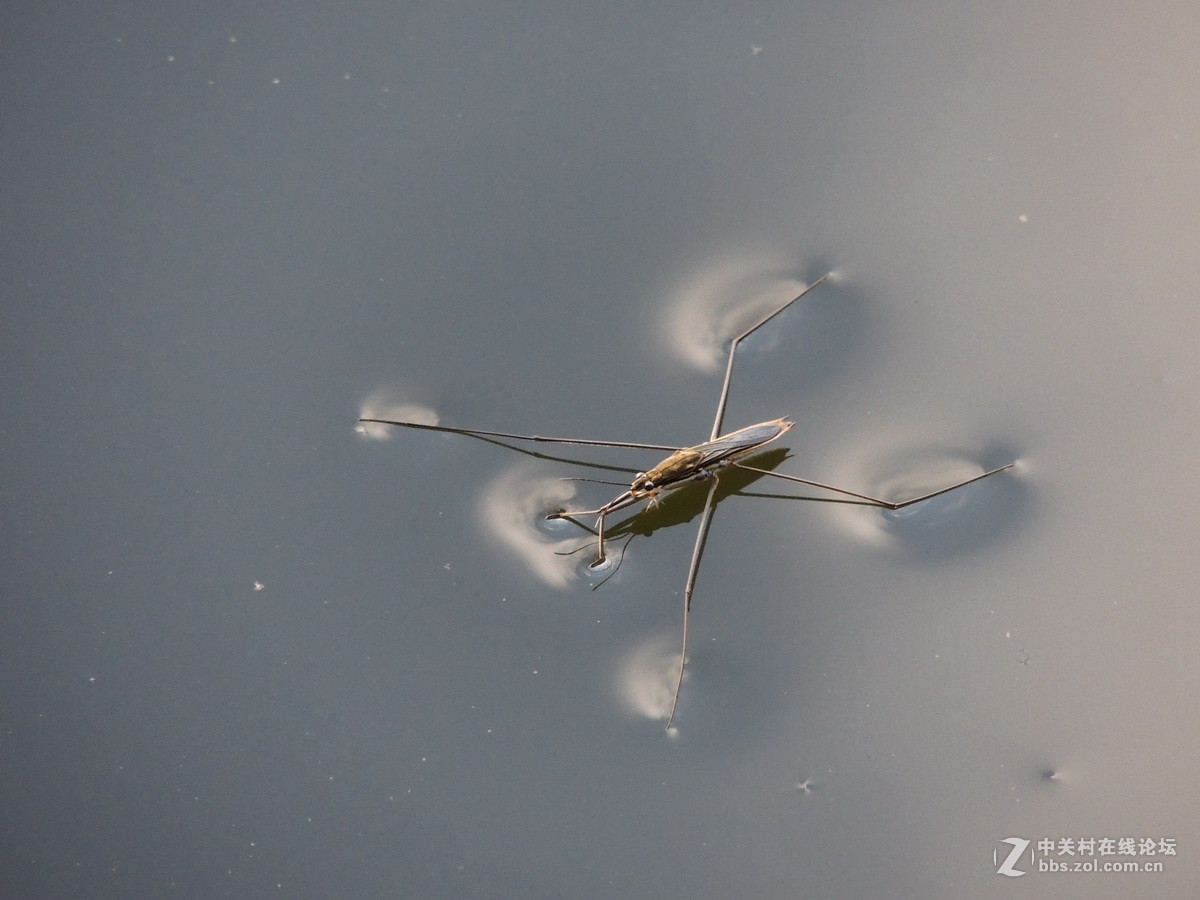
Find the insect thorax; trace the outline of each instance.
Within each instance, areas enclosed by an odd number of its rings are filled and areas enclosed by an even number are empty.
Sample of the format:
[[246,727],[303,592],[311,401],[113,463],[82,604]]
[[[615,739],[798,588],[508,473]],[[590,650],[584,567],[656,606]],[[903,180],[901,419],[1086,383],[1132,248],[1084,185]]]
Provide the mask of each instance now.
[[638,495],[671,485],[695,475],[697,471],[696,464],[704,455],[694,448],[686,448],[676,452],[645,473],[638,476],[631,485],[631,493]]

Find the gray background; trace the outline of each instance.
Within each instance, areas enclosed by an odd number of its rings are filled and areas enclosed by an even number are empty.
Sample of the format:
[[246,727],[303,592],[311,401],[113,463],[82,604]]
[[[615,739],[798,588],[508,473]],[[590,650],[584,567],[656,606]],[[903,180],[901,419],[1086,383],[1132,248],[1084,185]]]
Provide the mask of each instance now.
[[[3,14],[3,331],[0,874],[7,896],[726,897],[1186,896],[1198,877],[1196,511],[1200,15],[1191,4],[1043,3],[454,4],[195,4],[10,4]],[[448,435],[356,433],[356,416],[420,403],[453,425],[685,444],[706,437],[721,376],[712,367],[728,311],[745,299],[778,297],[829,268],[839,277],[748,345],[732,395],[729,427],[792,414],[781,470],[865,490],[893,490],[1016,458],[1018,469],[900,517],[829,504],[733,497],[720,504],[694,605],[691,663],[676,736],[664,736],[654,694],[677,643],[680,595],[694,524],[634,537],[614,578],[593,592],[575,530],[538,521],[573,486],[578,504],[602,502],[616,489],[556,480],[599,472]],[[1179,850],[1160,875],[997,876],[992,854],[1010,837],[1173,837]],[[636,469],[655,456],[603,449],[576,456]],[[677,498],[675,521],[695,516],[696,496]]]

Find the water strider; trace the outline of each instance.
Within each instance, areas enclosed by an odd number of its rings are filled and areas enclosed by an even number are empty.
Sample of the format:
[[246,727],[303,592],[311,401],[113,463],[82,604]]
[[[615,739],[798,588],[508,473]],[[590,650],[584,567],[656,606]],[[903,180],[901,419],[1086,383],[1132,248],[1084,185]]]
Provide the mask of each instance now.
[[1012,462],[940,489],[896,503],[827,484],[739,463],[738,461],[785,435],[794,423],[786,418],[772,419],[721,435],[731,383],[736,352],[740,343],[830,278],[833,273],[827,273],[806,287],[800,293],[731,340],[722,387],[709,439],[693,446],[680,448],[668,445],[529,435],[362,417],[358,422],[381,424],[489,438],[498,438],[549,443],[669,451],[670,455],[648,471],[638,472],[628,488],[596,510],[554,512],[549,519],[596,515],[597,557],[592,566],[605,562],[605,520],[608,515],[646,500],[653,504],[664,493],[692,482],[708,480],[712,482],[703,509],[685,584],[680,659],[671,708],[665,725],[668,731],[673,727],[687,661],[689,611],[702,555],[715,511],[714,501],[720,469],[727,466],[841,494],[863,504],[896,510],[927,500],[1011,468]]

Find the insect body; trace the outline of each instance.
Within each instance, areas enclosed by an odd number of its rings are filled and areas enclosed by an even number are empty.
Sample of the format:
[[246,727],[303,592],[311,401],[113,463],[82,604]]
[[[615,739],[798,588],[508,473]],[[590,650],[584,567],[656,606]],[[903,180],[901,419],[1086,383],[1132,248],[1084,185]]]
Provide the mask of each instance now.
[[630,488],[596,510],[555,513],[547,518],[572,518],[582,515],[598,515],[597,531],[598,541],[597,557],[592,566],[598,566],[607,560],[604,549],[604,522],[607,515],[645,500],[655,503],[661,493],[694,481],[714,477],[714,469],[753,452],[781,437],[795,424],[786,417],[749,426],[694,446],[678,450],[648,471],[636,474]]
[[730,466],[835,493],[862,504],[892,510],[904,508],[1012,468],[1015,463],[1008,463],[946,487],[897,502],[819,482],[742,464],[739,459],[783,436],[795,424],[787,418],[773,419],[721,435],[737,349],[740,343],[831,277],[831,272],[816,280],[793,298],[732,339],[729,349],[724,379],[709,439],[691,447],[507,433],[375,418],[360,418],[359,423],[375,423],[473,436],[485,439],[502,438],[535,442],[670,451],[670,455],[648,471],[637,473],[629,488],[596,510],[553,513],[549,518],[572,518],[583,515],[598,515],[596,566],[604,561],[604,523],[607,515],[645,500],[655,502],[662,493],[706,478],[712,481],[700,520],[684,590],[681,649],[671,708],[666,718],[669,731],[675,718],[687,661],[688,629],[691,601],[703,552],[715,510],[716,491],[721,467]]
[[679,450],[647,472],[639,475],[632,484],[630,492],[648,494],[656,490],[682,482],[708,472],[712,467],[726,463],[755,451],[785,434],[795,423],[785,417],[746,427],[692,447]]

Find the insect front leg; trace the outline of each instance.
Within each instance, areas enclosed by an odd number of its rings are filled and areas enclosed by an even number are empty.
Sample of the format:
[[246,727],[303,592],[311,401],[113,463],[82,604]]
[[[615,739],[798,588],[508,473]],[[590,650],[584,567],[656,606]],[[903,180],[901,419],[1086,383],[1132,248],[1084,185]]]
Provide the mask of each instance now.
[[589,566],[589,568],[595,568],[604,564],[607,558],[604,549],[604,527],[607,510],[600,512],[597,522],[597,557]]

